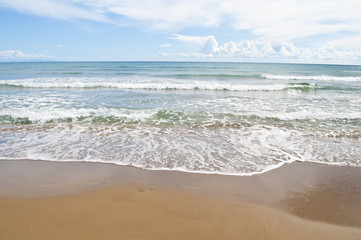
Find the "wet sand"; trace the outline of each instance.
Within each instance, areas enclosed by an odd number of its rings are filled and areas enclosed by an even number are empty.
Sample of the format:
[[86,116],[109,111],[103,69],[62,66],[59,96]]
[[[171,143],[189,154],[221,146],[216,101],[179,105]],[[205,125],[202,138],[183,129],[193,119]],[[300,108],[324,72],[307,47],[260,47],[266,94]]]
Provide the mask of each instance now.
[[100,163],[66,163],[22,160],[16,161],[2,160],[0,166],[0,239],[361,239],[361,169],[353,167],[340,167],[306,163],[292,163],[263,174],[246,177],[197,174],[168,171],[151,171]]

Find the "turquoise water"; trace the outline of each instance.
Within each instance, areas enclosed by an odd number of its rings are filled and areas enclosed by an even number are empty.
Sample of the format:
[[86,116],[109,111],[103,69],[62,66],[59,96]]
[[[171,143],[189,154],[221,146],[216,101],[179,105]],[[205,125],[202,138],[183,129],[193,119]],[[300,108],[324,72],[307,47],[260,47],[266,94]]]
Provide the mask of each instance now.
[[247,175],[266,171],[288,162],[298,161],[317,162],[327,164],[361,166],[361,66],[284,64],[226,63],[146,62],[52,62],[48,63],[0,63],[0,159],[29,159],[59,161],[82,161],[105,162],[151,169],[161,169],[237,175]]

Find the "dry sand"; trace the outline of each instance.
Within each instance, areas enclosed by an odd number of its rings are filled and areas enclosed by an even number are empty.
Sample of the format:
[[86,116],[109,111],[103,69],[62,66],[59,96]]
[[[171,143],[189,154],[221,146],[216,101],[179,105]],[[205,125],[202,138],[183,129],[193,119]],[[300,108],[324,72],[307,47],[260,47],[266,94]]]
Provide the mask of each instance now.
[[23,161],[0,161],[0,239],[194,239],[361,239],[361,168],[327,166],[316,164],[299,163],[289,164],[275,170],[259,175],[248,177],[238,177],[184,173],[168,171],[150,171],[107,164],[83,163],[63,163],[21,160]]

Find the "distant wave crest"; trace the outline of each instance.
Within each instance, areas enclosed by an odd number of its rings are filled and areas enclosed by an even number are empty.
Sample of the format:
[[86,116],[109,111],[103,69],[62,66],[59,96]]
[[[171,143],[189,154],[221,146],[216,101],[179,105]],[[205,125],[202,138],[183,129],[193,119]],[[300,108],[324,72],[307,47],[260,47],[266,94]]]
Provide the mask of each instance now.
[[277,75],[263,74],[262,76],[267,79],[280,80],[300,80],[305,81],[309,80],[326,81],[334,81],[353,82],[361,82],[361,77],[347,77],[331,76],[323,75],[315,76],[311,76],[283,75]]

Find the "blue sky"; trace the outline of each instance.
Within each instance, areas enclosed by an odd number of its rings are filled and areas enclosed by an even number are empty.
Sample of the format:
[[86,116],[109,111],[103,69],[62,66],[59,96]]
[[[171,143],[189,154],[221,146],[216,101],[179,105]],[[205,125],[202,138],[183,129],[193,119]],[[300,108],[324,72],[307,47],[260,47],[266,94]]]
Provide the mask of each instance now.
[[170,60],[189,61],[226,61],[344,63],[361,64],[361,0],[355,0],[302,0],[255,0],[251,1],[237,0],[175,0],[171,1],[159,0],[148,1],[131,0],[0,0],[0,61],[78,61],[119,60],[123,61],[146,60],[166,61]]

